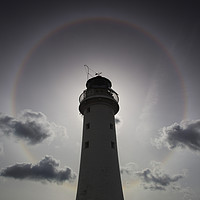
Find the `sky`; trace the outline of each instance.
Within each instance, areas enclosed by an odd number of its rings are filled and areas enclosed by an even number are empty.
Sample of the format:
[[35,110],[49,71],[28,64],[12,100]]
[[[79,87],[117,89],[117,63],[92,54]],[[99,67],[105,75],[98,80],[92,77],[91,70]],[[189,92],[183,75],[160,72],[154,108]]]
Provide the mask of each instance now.
[[119,95],[119,103],[120,109],[116,116],[116,127],[121,176],[125,200],[140,199],[151,199],[158,200],[162,196],[163,200],[175,199],[180,200],[200,200],[200,194],[199,188],[200,182],[200,98],[199,87],[200,61],[199,57],[200,47],[199,35],[200,31],[200,15],[196,1],[170,1],[166,2],[146,1],[117,2],[111,1],[86,1],[82,2],[60,1],[2,1],[0,9],[0,23],[1,27],[0,38],[0,184],[0,196],[2,200],[19,199],[50,199],[75,200],[79,168],[83,118],[78,109],[80,95],[86,87],[87,71],[84,65],[89,66],[91,77],[100,72],[112,82],[112,87]]

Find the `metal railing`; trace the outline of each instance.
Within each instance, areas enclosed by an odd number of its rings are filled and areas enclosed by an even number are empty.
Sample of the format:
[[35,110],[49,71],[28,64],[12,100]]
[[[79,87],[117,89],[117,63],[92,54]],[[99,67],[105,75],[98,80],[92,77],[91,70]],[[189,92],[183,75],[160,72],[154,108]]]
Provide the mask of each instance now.
[[113,90],[109,88],[107,89],[94,89],[84,90],[82,94],[81,94],[79,98],[79,102],[81,103],[84,99],[92,97],[99,96],[111,98],[117,102],[119,102],[119,98],[117,93]]

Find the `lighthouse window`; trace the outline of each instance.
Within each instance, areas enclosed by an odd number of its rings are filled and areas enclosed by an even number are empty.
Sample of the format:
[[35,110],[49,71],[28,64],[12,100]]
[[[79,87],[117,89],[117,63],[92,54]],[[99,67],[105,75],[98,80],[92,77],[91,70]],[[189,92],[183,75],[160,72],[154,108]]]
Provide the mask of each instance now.
[[90,123],[87,123],[86,125],[86,129],[90,129]]
[[112,128],[114,127],[112,123],[110,123],[110,129],[114,129]]
[[85,143],[85,148],[89,148],[89,141],[88,141],[86,142]]
[[111,144],[111,148],[115,149],[113,148],[115,148],[115,144],[112,140]]

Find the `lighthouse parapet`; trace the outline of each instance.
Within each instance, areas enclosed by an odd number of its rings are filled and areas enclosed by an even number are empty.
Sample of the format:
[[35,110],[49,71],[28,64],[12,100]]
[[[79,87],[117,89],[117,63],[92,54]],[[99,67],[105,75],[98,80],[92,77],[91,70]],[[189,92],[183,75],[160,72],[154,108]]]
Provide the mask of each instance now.
[[88,100],[88,98],[92,98],[97,96],[100,97],[109,98],[114,100],[118,103],[119,102],[119,98],[117,93],[113,90],[110,88],[106,89],[108,90],[96,89],[84,90],[82,94],[80,95],[79,100],[80,103],[87,98]]

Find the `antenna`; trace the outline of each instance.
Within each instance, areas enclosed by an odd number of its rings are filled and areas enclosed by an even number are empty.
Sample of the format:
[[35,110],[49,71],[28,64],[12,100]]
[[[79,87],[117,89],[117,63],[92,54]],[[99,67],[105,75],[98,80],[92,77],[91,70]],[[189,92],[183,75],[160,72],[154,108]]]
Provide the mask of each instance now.
[[[84,66],[87,71],[86,70],[87,75],[87,79],[88,81],[90,75],[92,77],[97,76],[101,76],[102,72],[96,72],[87,65],[84,65]],[[94,74],[93,76],[90,72],[91,70]]]

